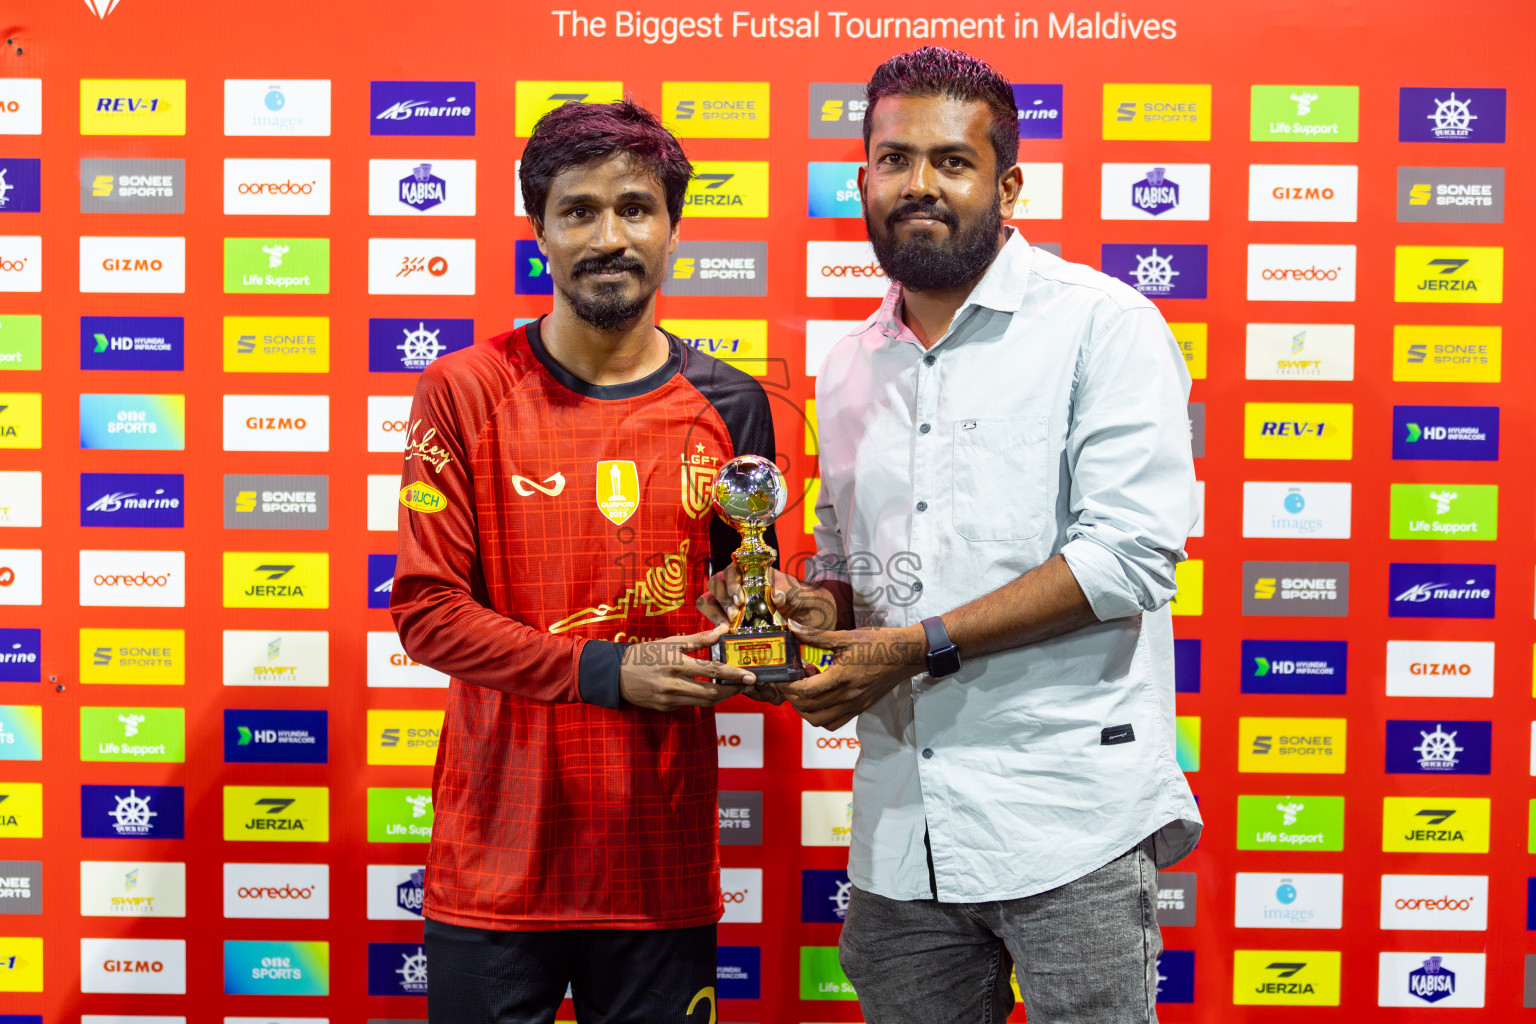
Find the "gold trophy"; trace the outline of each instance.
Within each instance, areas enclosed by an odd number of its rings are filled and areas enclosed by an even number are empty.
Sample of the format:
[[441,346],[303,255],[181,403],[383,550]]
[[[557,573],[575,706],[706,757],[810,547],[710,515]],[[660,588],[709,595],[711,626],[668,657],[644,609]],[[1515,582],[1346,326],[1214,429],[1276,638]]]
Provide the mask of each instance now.
[[713,489],[712,502],[715,513],[741,533],[743,542],[732,557],[739,573],[742,602],[726,633],[716,642],[714,654],[717,661],[751,670],[760,682],[790,682],[804,677],[799,641],[787,628],[784,618],[773,606],[769,572],[777,552],[762,540],[765,532],[787,505],[787,486],[782,473],[771,460],[747,454],[730,460],[721,467]]

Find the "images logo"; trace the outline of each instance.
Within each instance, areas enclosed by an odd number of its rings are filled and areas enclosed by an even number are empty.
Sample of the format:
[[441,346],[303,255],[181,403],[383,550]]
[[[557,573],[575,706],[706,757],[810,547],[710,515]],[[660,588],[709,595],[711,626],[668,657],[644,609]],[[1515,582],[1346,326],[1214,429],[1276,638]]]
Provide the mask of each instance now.
[[1103,139],[1110,140],[1210,141],[1211,86],[1207,84],[1104,84],[1103,89],[1102,116]]
[[0,314],[0,369],[22,371],[35,371],[41,369],[41,317],[37,315],[10,315]]
[[409,136],[472,136],[476,134],[476,82],[421,82],[373,81],[370,90],[370,135]]
[[1393,381],[1496,383],[1501,379],[1502,328],[1496,326],[1429,326],[1395,325],[1393,342]]
[[264,841],[325,842],[329,840],[328,817],[328,789],[324,787],[262,786],[224,786],[223,791],[224,824],[223,836],[226,841]]
[[1390,774],[1471,775],[1486,775],[1490,774],[1492,730],[1491,721],[1422,721],[1390,720],[1386,724],[1386,772]]
[[1336,951],[1304,950],[1240,950],[1234,950],[1233,1005],[1339,1006],[1341,991],[1341,954]]
[[1267,403],[1251,402],[1244,405],[1244,457],[1250,459],[1290,459],[1349,460],[1352,456],[1353,405],[1346,403]]
[[80,135],[186,135],[186,81],[177,79],[82,79],[80,83]]
[[78,661],[79,679],[84,684],[183,685],[185,681],[185,634],[181,629],[94,629],[82,628],[78,638]]
[[144,786],[82,785],[81,790],[81,836],[85,838],[179,839],[184,838],[184,789],[179,786]]
[[767,283],[767,242],[691,242],[683,241],[673,255],[663,285],[662,294],[700,296],[765,296]]
[[115,550],[80,550],[79,555],[79,602],[82,607],[185,607],[185,553],[180,551]]
[[368,995],[373,996],[425,996],[427,992],[427,958],[421,943],[368,943]]
[[680,138],[768,138],[770,121],[769,84],[765,82],[662,82],[662,118]]
[[[1382,851],[1389,852],[1487,853],[1489,849],[1490,803],[1489,798],[1460,798],[1438,796],[1434,797],[1383,797]],[[1435,751],[1443,756],[1445,751]]]
[[1492,697],[1494,682],[1494,643],[1488,642],[1409,641],[1388,641],[1386,664],[1386,696]]
[[369,787],[367,793],[368,823],[368,842],[402,842],[425,843],[429,841],[435,817],[430,790],[419,788],[381,788]]
[[185,399],[183,395],[80,394],[79,399],[81,449],[184,450]]
[[1358,167],[1354,165],[1280,165],[1250,164],[1248,219],[1252,221],[1323,222],[1355,222],[1357,218],[1358,188]]
[[41,682],[41,630],[34,628],[0,628],[0,682]]
[[1351,245],[1270,245],[1250,244],[1248,248],[1247,297],[1250,301],[1326,301],[1353,302],[1355,297],[1357,247]]
[[223,486],[223,513],[225,529],[326,529],[328,524],[329,490],[327,476],[267,475],[225,474]]
[[329,294],[330,247],[328,238],[224,238],[224,289],[225,294],[244,293],[283,294]]
[[1209,220],[1210,164],[1172,164],[1150,167],[1144,163],[1106,163],[1101,166],[1101,220]]
[[223,450],[228,451],[329,451],[329,395],[237,395],[225,394],[223,398]]
[[329,553],[263,552],[224,551],[223,556],[223,606],[228,608],[329,608]]
[[1203,245],[1169,245],[1103,244],[1100,265],[1104,273],[1124,281],[1149,298],[1189,298],[1202,299],[1207,296],[1207,247]]
[[1492,565],[1392,563],[1390,567],[1389,596],[1389,616],[1396,618],[1466,618],[1493,619],[1495,611],[1496,566]]
[[865,98],[865,86],[861,83],[812,83],[809,88],[808,133],[810,138],[861,138],[863,121],[868,104]]
[[551,110],[570,102],[612,103],[623,99],[623,83],[619,81],[517,81],[515,87],[515,134],[519,137],[530,137],[539,118]]
[[136,707],[81,707],[80,712],[80,758],[82,762],[100,761],[181,763],[185,761],[185,717],[183,708]]
[[107,317],[81,316],[80,321],[80,366],[82,370],[126,370],[181,371],[184,367],[184,322],[182,317]]
[[476,267],[476,247],[473,239],[369,238],[369,294],[475,295]]
[[328,760],[328,735],[327,712],[322,710],[258,710],[224,709],[224,763],[326,764]]
[[1271,86],[1253,85],[1251,89],[1250,122],[1250,140],[1261,141],[1358,142],[1359,88],[1355,86]]
[[419,765],[431,765],[435,763],[445,715],[442,711],[424,711],[369,709],[367,713],[368,764]]
[[476,160],[429,160],[374,159],[369,161],[369,213],[373,216],[473,216],[476,211]]
[[745,217],[762,218],[768,216],[768,190],[769,166],[767,161],[695,161],[695,173],[685,197],[685,214],[696,217]]
[[183,214],[185,199],[185,162],[181,159],[104,159],[82,158],[79,167],[81,213],[144,213]]
[[419,372],[441,355],[468,347],[474,343],[474,323],[473,319],[413,318],[404,319],[370,318],[369,323],[369,372]]
[[330,966],[329,943],[322,941],[243,941],[225,940],[224,945],[224,992],[228,994],[324,996],[329,994]]
[[1243,615],[1344,617],[1348,615],[1349,595],[1349,564],[1317,562],[1269,562],[1252,561],[1243,563]]
[[1406,88],[1399,89],[1399,142],[1468,142],[1501,143],[1505,142],[1506,90],[1501,88]]
[[726,320],[664,319],[659,322],[662,329],[677,335],[684,344],[729,363],[750,375],[762,377],[767,369],[768,352],[767,343],[767,320]]
[[1343,874],[1299,873],[1278,874],[1237,872],[1235,889],[1235,925],[1240,928],[1282,928],[1337,929],[1342,927]]
[[0,214],[15,212],[40,212],[40,193],[41,163],[40,159],[16,158],[0,158]]
[[224,136],[329,136],[331,132],[331,81],[324,79],[314,80],[226,79],[224,83]]
[[1280,537],[1309,539],[1348,539],[1351,535],[1352,487],[1347,483],[1301,483],[1244,481],[1243,537]]
[[1496,540],[1498,536],[1498,485],[1440,484],[1391,484],[1390,533],[1391,539]]
[[[185,292],[185,237],[155,237],[81,236],[79,243],[79,290],[83,293],[123,293],[127,294],[168,293],[180,294]],[[4,290],[25,290],[18,287],[9,287]],[[0,271],[6,270],[5,264],[0,261]]]
[[1503,247],[1396,246],[1394,300],[1398,302],[1470,303],[1501,303],[1503,283]]
[[1392,459],[1444,459],[1448,461],[1499,461],[1499,405],[1393,405],[1392,410]]
[[1012,88],[1018,113],[1019,135],[1021,139],[1061,139],[1063,131],[1063,86],[1059,84],[1022,84],[1014,83]]
[[324,631],[252,631],[224,630],[223,635],[223,684],[227,686],[328,686],[328,633]]
[[1273,772],[1342,774],[1345,770],[1347,747],[1347,721],[1340,718],[1273,718],[1243,717],[1239,720],[1238,772]]
[[106,474],[82,473],[80,479],[80,526],[89,527],[182,528],[184,520],[184,477],[180,474]]
[[1397,221],[1409,222],[1504,223],[1505,171],[1501,168],[1398,167]]

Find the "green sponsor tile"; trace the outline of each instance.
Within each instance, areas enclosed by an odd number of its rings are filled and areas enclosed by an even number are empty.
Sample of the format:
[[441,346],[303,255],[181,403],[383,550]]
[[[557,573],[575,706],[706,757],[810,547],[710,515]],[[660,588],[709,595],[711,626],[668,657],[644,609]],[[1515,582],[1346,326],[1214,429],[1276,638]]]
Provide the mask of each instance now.
[[1359,105],[1359,88],[1355,86],[1275,86],[1255,85],[1251,87],[1250,138],[1254,141],[1352,142],[1358,141]]
[[428,843],[435,816],[429,788],[376,788],[370,787],[367,792],[368,842]]
[[0,371],[7,370],[37,371],[41,369],[41,317],[37,315],[23,315],[9,314],[0,316]]
[[1344,798],[1336,796],[1240,795],[1238,799],[1237,849],[1242,850],[1296,850],[1341,851],[1344,845]]
[[1498,533],[1498,485],[1440,484],[1392,484],[1391,489],[1390,516],[1390,538],[1397,539],[1470,540],[1496,540]]
[[183,708],[129,707],[80,707],[80,760],[85,761],[135,762],[169,762],[180,763],[185,761],[185,717]]
[[329,294],[329,238],[224,238],[224,293],[299,294]]
[[834,946],[824,947],[808,946],[800,948],[800,998],[804,1000],[830,1000],[857,1001],[857,994],[841,968],[838,958],[838,948]]

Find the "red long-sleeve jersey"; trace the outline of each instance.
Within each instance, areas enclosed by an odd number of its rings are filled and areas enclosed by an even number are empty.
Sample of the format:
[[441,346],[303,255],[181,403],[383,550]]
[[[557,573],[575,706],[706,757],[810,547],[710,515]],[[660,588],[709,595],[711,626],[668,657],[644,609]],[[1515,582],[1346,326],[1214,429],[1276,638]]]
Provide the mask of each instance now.
[[433,783],[435,820],[426,873],[425,917],[457,925],[500,930],[691,927],[720,919],[716,742],[712,710],[692,707],[661,714],[626,704],[618,692],[620,645],[706,629],[695,605],[712,563],[722,568],[740,539],[710,512],[709,494],[720,464],[739,454],[775,455],[766,393],[755,379],[670,337],[668,363],[642,380],[615,386],[594,386],[575,377],[547,355],[537,322],[436,360],[422,374],[411,412],[399,516],[399,555],[390,608],[404,648],[413,659],[452,676]]

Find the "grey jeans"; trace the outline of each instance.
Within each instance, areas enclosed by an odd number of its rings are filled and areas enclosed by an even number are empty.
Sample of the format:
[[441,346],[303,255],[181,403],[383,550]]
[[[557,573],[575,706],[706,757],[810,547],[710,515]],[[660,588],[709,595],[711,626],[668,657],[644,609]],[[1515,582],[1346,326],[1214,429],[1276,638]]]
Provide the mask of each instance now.
[[1091,873],[1055,889],[1021,899],[976,903],[942,903],[933,899],[896,901],[854,887],[840,941],[840,963],[858,995],[867,1024],[1002,1024],[1015,1003],[1007,975],[1011,956],[1030,1024],[1156,1024],[1157,960],[1163,948],[1156,919],[1157,871],[1146,842]]

